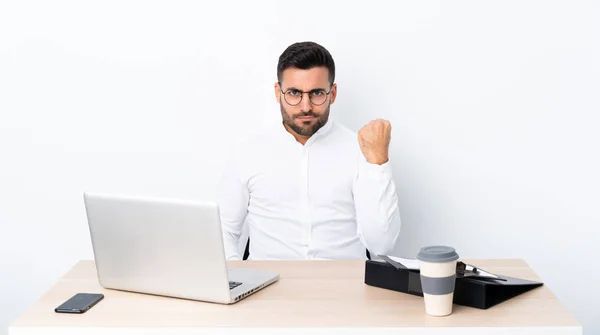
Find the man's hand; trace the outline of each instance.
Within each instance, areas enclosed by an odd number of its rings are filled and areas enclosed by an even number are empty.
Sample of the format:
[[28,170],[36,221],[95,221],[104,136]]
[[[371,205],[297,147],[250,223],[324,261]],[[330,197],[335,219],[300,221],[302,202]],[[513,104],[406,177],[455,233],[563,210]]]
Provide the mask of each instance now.
[[391,137],[391,125],[389,121],[381,119],[378,119],[371,122],[359,130],[358,135],[358,140],[363,154],[369,163],[381,165],[388,161],[388,150]]

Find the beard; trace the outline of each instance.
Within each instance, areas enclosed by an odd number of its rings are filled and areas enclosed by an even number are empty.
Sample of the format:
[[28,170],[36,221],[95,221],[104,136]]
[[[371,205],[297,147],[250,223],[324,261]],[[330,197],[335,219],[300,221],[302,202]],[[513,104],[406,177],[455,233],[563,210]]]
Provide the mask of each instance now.
[[[286,125],[299,135],[304,136],[311,136],[327,123],[329,115],[330,109],[330,104],[327,108],[321,115],[315,114],[312,110],[307,112],[301,112],[295,115],[287,112],[280,102],[280,108],[282,116],[283,122]],[[298,126],[295,122],[296,118],[310,116],[315,117],[315,121],[309,122],[302,122],[302,126]]]

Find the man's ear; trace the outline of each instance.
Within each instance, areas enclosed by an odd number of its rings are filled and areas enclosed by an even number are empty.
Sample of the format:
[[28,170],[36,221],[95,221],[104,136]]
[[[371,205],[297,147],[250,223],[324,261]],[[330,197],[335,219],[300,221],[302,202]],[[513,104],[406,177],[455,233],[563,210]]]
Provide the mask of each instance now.
[[333,84],[332,89],[331,87],[330,98],[330,104],[333,104],[335,101],[337,94],[337,84]]
[[281,94],[280,86],[278,82],[275,82],[274,85],[274,91],[276,100],[279,104],[280,98],[280,92]]

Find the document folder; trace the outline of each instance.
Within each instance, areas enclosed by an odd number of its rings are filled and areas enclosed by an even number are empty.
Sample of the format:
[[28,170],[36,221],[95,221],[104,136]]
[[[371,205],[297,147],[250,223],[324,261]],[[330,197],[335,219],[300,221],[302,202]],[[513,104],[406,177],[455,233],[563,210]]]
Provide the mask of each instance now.
[[[498,276],[507,280],[503,281],[491,279],[485,279],[470,277],[457,277],[455,284],[454,298],[453,302],[458,305],[468,306],[480,309],[487,309],[521,294],[543,285],[543,283],[499,275]],[[423,296],[421,285],[419,270],[407,269],[399,269],[383,261],[367,260],[365,267],[365,284],[376,287],[419,296]]]

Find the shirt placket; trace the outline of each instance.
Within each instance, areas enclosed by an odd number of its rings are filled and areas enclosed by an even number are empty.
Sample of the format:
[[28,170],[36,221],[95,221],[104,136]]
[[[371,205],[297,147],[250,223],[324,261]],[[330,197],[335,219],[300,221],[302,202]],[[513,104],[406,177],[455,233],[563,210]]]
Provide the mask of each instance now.
[[305,259],[311,259],[314,254],[311,248],[312,222],[312,219],[310,207],[309,186],[310,178],[309,172],[310,152],[311,145],[307,142],[302,150],[301,167],[301,174],[300,183],[301,197],[302,219],[303,225],[302,229],[303,239],[303,244],[305,247]]

